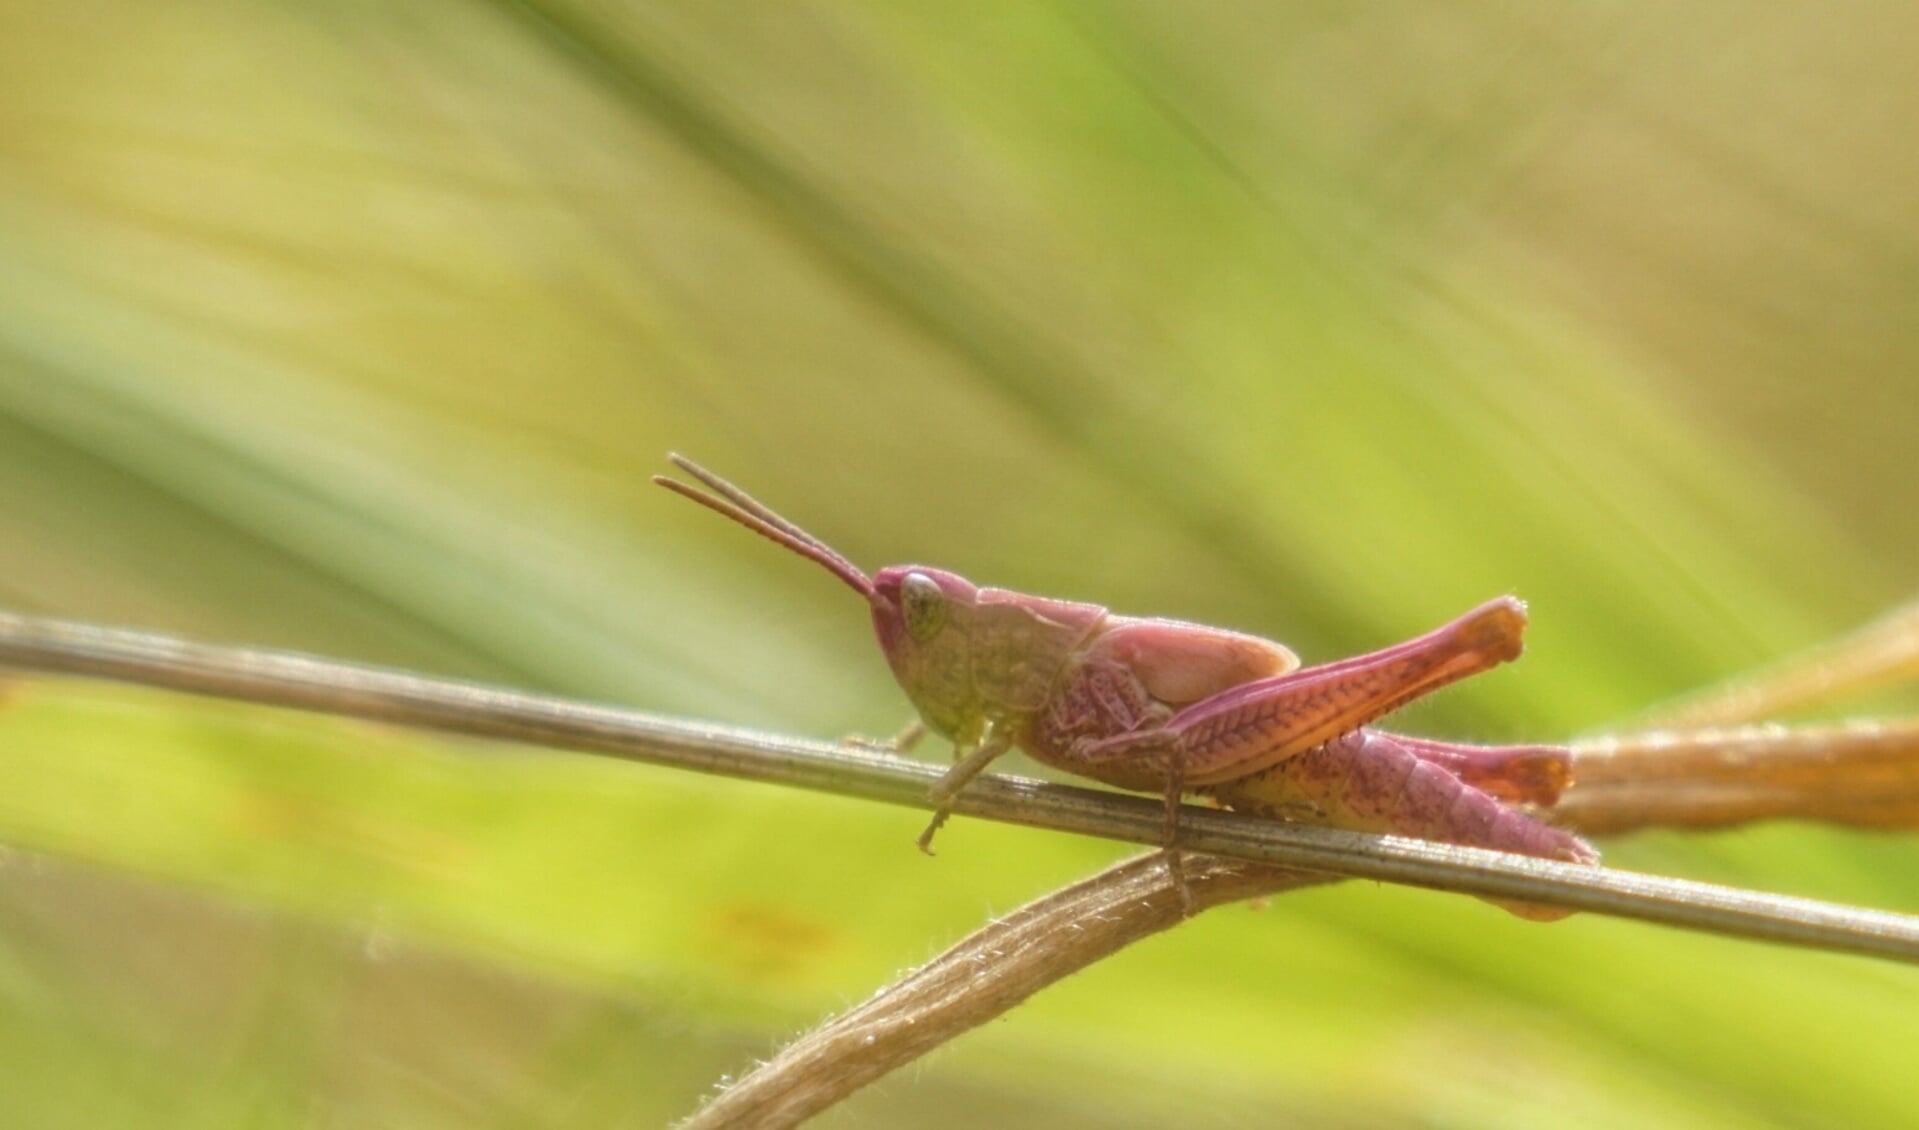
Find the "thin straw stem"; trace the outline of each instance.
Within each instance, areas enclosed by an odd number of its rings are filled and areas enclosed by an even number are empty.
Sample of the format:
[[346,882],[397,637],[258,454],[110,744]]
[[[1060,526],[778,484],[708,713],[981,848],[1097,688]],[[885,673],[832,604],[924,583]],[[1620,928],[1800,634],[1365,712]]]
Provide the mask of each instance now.
[[[434,730],[557,747],[927,809],[940,767],[840,746],[676,720],[634,711],[279,652],[203,645],[161,635],[0,613],[0,662],[24,669],[104,678],[268,704],[399,723]],[[1436,843],[1265,820],[1188,806],[1181,814],[1181,842],[1185,849],[1292,869],[1359,877],[1628,917],[1716,933],[1919,962],[1919,918],[1594,867],[1586,867]],[[1159,841],[1163,808],[1144,798],[1000,776],[982,776],[952,802],[959,814],[1145,844]],[[1605,826],[1605,813],[1589,808],[1584,818]]]

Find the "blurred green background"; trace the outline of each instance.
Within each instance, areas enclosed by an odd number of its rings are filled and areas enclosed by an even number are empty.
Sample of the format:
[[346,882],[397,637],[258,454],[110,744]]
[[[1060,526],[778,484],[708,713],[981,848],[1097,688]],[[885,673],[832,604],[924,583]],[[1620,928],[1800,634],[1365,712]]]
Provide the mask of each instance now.
[[[1491,740],[1593,733],[1671,697],[1828,637],[1911,595],[1918,570],[1919,152],[1910,143],[1919,14],[1897,5],[1176,4],[0,3],[0,602],[11,608],[395,664],[808,735],[890,732],[907,717],[854,599],[826,575],[645,484],[669,447],[696,454],[870,567],[916,559],[1009,587],[1245,628],[1320,660],[1402,639],[1501,591],[1533,603],[1528,660],[1405,713],[1405,728]],[[935,862],[912,851],[917,814],[739,783],[74,682],[15,679],[0,686],[0,1117],[6,1127],[644,1127],[684,1114],[707,1088],[996,913],[1124,854],[1117,845],[958,821]],[[1911,1067],[1919,973],[1584,916],[1541,928],[1471,900],[1355,883],[1210,915],[1095,968],[821,1119],[825,1126],[1906,1126],[1919,1120]],[[1607,844],[1617,865],[1919,912],[1912,838],[1781,826]]]

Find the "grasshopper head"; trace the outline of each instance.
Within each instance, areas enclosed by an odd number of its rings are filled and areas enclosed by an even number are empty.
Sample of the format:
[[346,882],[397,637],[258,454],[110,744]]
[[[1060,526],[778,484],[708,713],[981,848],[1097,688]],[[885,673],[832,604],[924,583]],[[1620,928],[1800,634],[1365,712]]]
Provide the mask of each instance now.
[[978,589],[971,582],[949,571],[923,566],[887,566],[874,576],[870,598],[876,632],[889,657],[916,649],[933,646],[956,618],[953,610],[969,608],[977,601]]
[[971,630],[980,590],[969,581],[952,572],[924,566],[913,565],[884,567],[873,579],[870,600],[875,631],[894,675],[929,726],[949,738],[967,726],[978,712],[968,674]]

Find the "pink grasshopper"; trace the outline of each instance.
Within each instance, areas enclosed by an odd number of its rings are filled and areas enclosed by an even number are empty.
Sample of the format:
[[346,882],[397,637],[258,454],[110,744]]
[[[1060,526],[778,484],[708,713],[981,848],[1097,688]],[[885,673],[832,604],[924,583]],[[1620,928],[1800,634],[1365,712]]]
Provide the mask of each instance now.
[[[663,476],[653,481],[825,567],[867,600],[886,660],[923,721],[901,738],[902,749],[927,727],[954,742],[956,763],[931,792],[937,811],[918,843],[926,851],[960,790],[995,758],[1016,746],[1045,764],[1129,790],[1162,793],[1166,802],[1164,843],[1171,875],[1191,907],[1176,845],[1177,816],[1184,793],[1196,791],[1231,809],[1364,831],[1389,832],[1564,861],[1593,863],[1598,856],[1584,841],[1501,802],[1551,805],[1570,781],[1570,753],[1555,746],[1476,746],[1387,734],[1368,724],[1418,697],[1520,655],[1524,605],[1510,596],[1493,600],[1424,636],[1369,654],[1305,669],[1290,649],[1259,637],[1180,621],[1112,615],[1101,606],[978,587],[952,572],[915,565],[885,567],[870,578],[836,551],[725,480],[680,455],[670,460],[712,493]],[[1528,917],[1559,917],[1549,908],[1508,905]]]

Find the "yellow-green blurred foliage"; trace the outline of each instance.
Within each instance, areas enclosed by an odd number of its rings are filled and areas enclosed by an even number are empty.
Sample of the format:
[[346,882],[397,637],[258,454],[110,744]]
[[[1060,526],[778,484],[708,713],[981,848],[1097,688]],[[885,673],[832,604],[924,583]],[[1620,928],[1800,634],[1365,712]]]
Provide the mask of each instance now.
[[[923,559],[991,583],[1259,631],[1317,660],[1391,642],[1502,591],[1533,602],[1528,660],[1408,713],[1407,727],[1491,739],[1581,733],[1842,630],[1909,594],[1918,571],[1919,164],[1914,13],[1897,5],[801,3],[0,3],[0,601],[14,608],[399,664],[800,733],[889,732],[905,715],[853,598],[818,570],[645,485],[669,447],[697,454],[868,566]],[[0,1123],[9,1127],[651,1126],[689,1108],[704,1087],[1003,908],[1115,858],[1117,846],[959,821],[934,862],[911,850],[915,814],[649,769],[67,682],[11,681],[0,716]],[[1919,976],[1904,969],[1583,917],[1540,928],[1465,899],[1353,884],[1209,916],[1079,977],[829,1117],[831,1125],[1898,1126],[1919,1122],[1911,1065]],[[1919,911],[1912,838],[1777,827],[1607,845],[1621,865]]]

